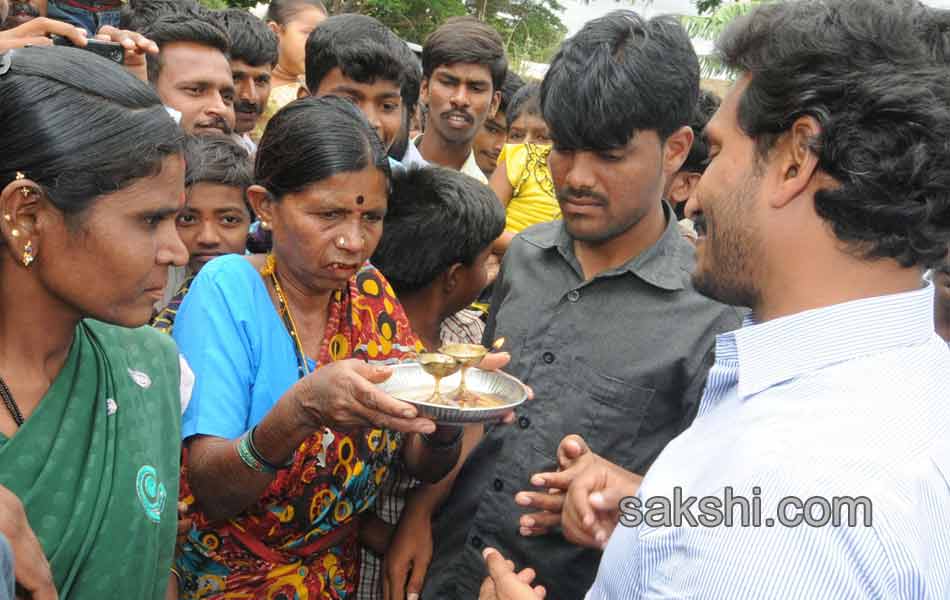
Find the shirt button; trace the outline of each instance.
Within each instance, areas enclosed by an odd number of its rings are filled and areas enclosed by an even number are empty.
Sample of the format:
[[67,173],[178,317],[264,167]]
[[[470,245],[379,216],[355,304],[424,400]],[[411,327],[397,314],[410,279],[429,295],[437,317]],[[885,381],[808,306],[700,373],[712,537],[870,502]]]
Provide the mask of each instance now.
[[542,360],[547,364],[551,364],[555,362],[555,356],[553,353],[549,352],[545,352],[542,356]]
[[471,540],[471,546],[477,550],[481,550],[484,544],[480,537],[476,536],[473,536]]
[[568,300],[573,303],[576,303],[580,298],[580,292],[576,290],[571,290],[567,295]]
[[525,429],[529,428],[531,422],[529,418],[525,416],[521,416],[518,420],[518,424],[520,428]]
[[503,481],[499,479],[495,479],[493,483],[493,488],[494,486],[495,491],[501,492],[503,490],[504,486]]

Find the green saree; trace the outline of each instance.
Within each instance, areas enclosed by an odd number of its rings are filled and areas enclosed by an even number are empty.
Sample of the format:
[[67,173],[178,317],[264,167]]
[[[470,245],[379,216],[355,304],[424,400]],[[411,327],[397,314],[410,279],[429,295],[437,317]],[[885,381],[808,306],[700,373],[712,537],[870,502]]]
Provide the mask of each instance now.
[[65,365],[37,409],[10,440],[0,435],[0,483],[19,497],[48,558],[61,600],[111,599],[162,600],[173,560],[176,527],[180,446],[179,359],[171,339],[149,328],[126,329],[86,320],[79,325]]

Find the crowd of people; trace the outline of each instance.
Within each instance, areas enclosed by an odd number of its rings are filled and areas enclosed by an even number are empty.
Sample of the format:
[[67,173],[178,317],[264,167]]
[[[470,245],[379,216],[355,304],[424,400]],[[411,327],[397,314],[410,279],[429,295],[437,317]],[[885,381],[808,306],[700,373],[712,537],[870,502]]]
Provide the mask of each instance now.
[[[263,19],[241,9],[210,11],[193,0],[0,0],[0,599],[617,600],[635,598],[950,598],[950,13],[909,0],[796,0],[764,4],[731,23],[716,42],[716,56],[736,79],[723,99],[700,88],[700,62],[680,21],[619,10],[591,21],[559,47],[542,82],[526,81],[511,71],[500,34],[474,17],[451,17],[425,40],[419,52],[372,16],[331,13],[320,0],[272,0]],[[494,422],[462,426],[432,421],[380,389],[396,364],[451,343],[494,345],[479,368],[506,371],[529,386],[529,400]],[[843,523],[820,519],[843,499],[853,500]]]

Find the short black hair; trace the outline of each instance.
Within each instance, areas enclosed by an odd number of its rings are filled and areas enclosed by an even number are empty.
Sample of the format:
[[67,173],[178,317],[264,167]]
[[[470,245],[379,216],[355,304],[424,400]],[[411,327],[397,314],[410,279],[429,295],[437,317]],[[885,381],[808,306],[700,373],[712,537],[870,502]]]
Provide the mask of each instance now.
[[836,236],[859,257],[870,260],[890,258],[905,267],[934,265],[945,258],[950,237],[950,153],[946,147],[950,134],[950,88],[945,65],[937,66],[919,34],[917,3],[894,0],[802,0],[795,2],[762,5],[730,25],[717,42],[717,52],[725,66],[750,77],[738,106],[738,126],[756,142],[760,158],[766,158],[776,142],[800,117],[810,116],[820,124],[821,132],[811,144],[820,170],[832,177],[838,184],[815,192],[815,211],[828,222]]
[[706,90],[701,90],[699,98],[689,125],[694,133],[694,140],[689,153],[680,170],[695,173],[703,173],[709,161],[709,143],[704,131],[706,125],[718,109],[721,103],[720,98],[715,94]]
[[506,76],[503,84],[500,89],[501,95],[501,100],[499,104],[499,112],[506,114],[512,100],[517,92],[526,85],[525,80],[521,78],[518,74],[513,71],[509,70]]
[[326,6],[324,2],[320,0],[272,0],[269,5],[266,14],[266,20],[275,22],[281,25],[285,25],[290,21],[303,9],[309,7],[317,8],[325,14],[329,14]]
[[328,18],[311,32],[306,42],[306,83],[309,90],[316,92],[325,77],[335,68],[339,68],[347,78],[362,83],[371,83],[377,80],[392,81],[398,85],[404,103],[409,104],[414,97],[418,101],[418,89],[413,93],[412,89],[415,79],[413,71],[417,63],[413,54],[407,45],[387,27],[373,17],[355,14],[346,14]]
[[655,131],[662,140],[689,123],[699,92],[699,63],[689,37],[677,19],[667,16],[645,20],[633,11],[619,10],[589,22],[573,37],[565,41],[552,60],[541,87],[541,106],[544,119],[550,127],[553,139],[558,146],[575,150],[605,150],[625,146],[638,131]]
[[506,115],[509,126],[523,114],[536,115],[541,116],[540,97],[540,85],[536,83],[530,83],[525,85],[515,94],[507,108]]
[[426,288],[455,263],[469,265],[504,232],[505,210],[490,188],[471,177],[454,170],[441,167],[425,167],[394,174],[391,195],[382,236],[371,261],[382,272],[398,294],[411,293]]
[[230,59],[241,61],[253,67],[259,67],[267,65],[274,66],[278,63],[278,39],[275,33],[260,19],[246,10],[234,8],[218,11],[214,14],[230,38]]
[[226,31],[209,16],[196,13],[179,13],[165,15],[149,25],[142,33],[157,44],[160,50],[157,56],[149,55],[147,59],[148,63],[148,78],[153,84],[158,80],[163,63],[161,48],[166,44],[180,42],[190,42],[210,47],[221,51],[226,57],[230,58],[230,40]]
[[428,36],[423,47],[422,55],[423,77],[428,80],[439,66],[458,63],[478,64],[489,68],[494,90],[500,90],[504,83],[508,69],[503,40],[495,29],[472,16],[448,18],[441,26]]
[[186,188],[200,183],[218,184],[245,190],[254,183],[253,163],[246,149],[234,139],[224,136],[187,136],[185,143],[185,150],[184,154],[186,163],[185,182]]
[[195,0],[130,0],[127,4],[123,5],[120,11],[120,29],[135,31],[140,33],[148,28],[150,24],[162,17],[171,14],[202,14],[206,10]]

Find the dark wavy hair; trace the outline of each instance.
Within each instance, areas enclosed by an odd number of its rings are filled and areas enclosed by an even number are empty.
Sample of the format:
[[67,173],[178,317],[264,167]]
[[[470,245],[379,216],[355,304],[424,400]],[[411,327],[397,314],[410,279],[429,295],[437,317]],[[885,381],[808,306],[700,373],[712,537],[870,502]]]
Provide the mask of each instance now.
[[574,37],[566,40],[553,59],[541,86],[541,104],[543,116],[557,145],[571,150],[605,150],[625,146],[637,131],[655,131],[663,141],[675,131],[689,123],[699,92],[699,63],[689,37],[678,20],[672,17],[661,17],[645,20],[633,11],[619,10],[587,23]]
[[509,71],[506,76],[503,84],[500,89],[501,95],[501,100],[499,104],[499,113],[506,114],[509,106],[520,89],[526,85],[526,81],[513,71]]
[[306,43],[306,82],[309,90],[315,91],[327,75],[335,68],[340,68],[346,78],[362,83],[371,83],[377,80],[390,81],[398,83],[403,104],[414,105],[418,98],[417,60],[407,45],[387,27],[373,17],[354,14],[346,14],[329,18],[318,26],[309,36]]
[[260,19],[246,10],[234,8],[218,11],[213,13],[230,38],[230,56],[232,60],[239,60],[253,67],[260,67],[266,65],[275,66],[278,61],[278,39],[275,33]]
[[9,70],[0,77],[0,129],[3,133],[3,142],[0,146],[0,187],[8,185],[20,171],[40,185],[52,204],[68,217],[78,217],[92,205],[96,198],[126,188],[138,179],[159,174],[164,159],[182,152],[183,133],[166,111],[154,90],[118,65],[92,53],[68,47],[14,49],[8,53],[11,63]]
[[460,172],[440,167],[426,167],[395,174],[383,235],[371,260],[392,285],[398,294],[415,292],[428,286],[455,263],[469,265],[504,232],[505,212],[491,188]]
[[439,66],[457,63],[477,64],[487,67],[490,71],[494,90],[499,91],[503,85],[509,68],[502,38],[496,30],[487,24],[471,16],[450,17],[441,26],[428,36],[423,47],[422,56],[423,77],[428,80]]
[[258,147],[255,166],[255,182],[268,190],[277,202],[285,195],[299,192],[316,183],[343,172],[359,171],[369,166],[377,167],[388,179],[391,174],[386,150],[360,110],[349,101],[333,96],[310,97],[299,99],[285,106],[269,121]]
[[819,122],[822,132],[811,142],[820,169],[835,179],[838,185],[815,193],[816,212],[829,223],[836,236],[864,259],[892,258],[905,267],[936,264],[946,256],[950,234],[950,89],[946,65],[935,65],[920,35],[918,3],[895,0],[801,0],[797,2],[766,4],[734,22],[717,41],[717,52],[726,66],[751,77],[738,106],[738,122],[743,131],[756,141],[760,158],[766,157],[778,139],[802,116],[811,116]]

